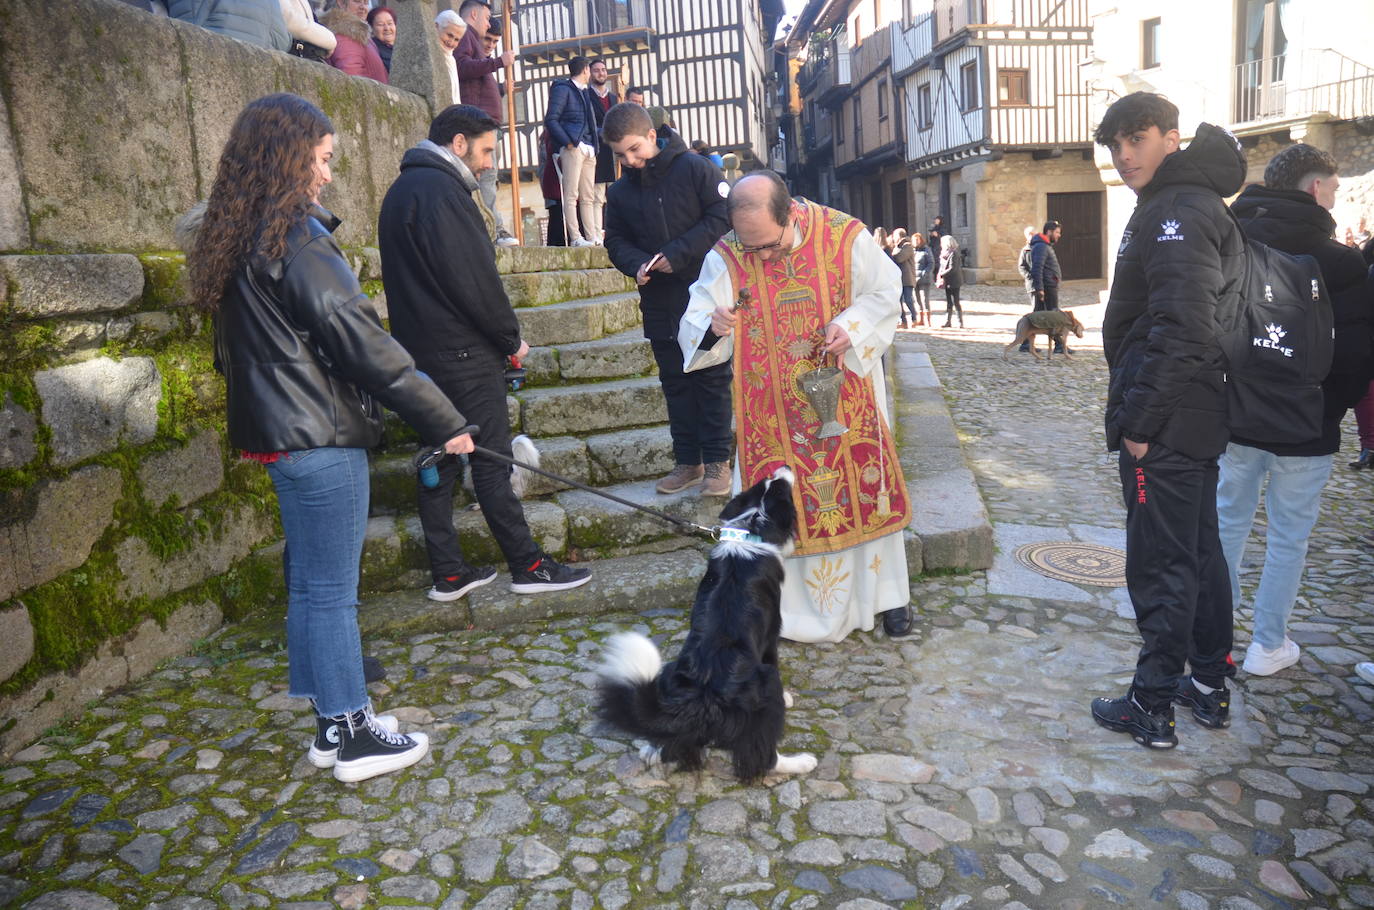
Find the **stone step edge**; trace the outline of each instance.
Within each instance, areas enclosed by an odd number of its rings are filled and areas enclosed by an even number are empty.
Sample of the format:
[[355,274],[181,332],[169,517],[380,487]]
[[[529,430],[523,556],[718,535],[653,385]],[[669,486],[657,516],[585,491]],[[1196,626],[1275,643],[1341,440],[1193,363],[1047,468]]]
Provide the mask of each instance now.
[[638,292],[633,290],[615,292],[587,297],[579,297],[566,300],[538,303],[511,303],[512,309],[518,314],[524,311],[531,311],[546,310],[550,308],[571,308],[579,306],[599,306],[623,298],[633,298],[638,301],[639,296]]
[[592,616],[613,613],[639,613],[649,609],[689,609],[707,560],[704,552],[694,547],[663,553],[654,553],[595,560],[577,564],[592,570],[592,580],[577,589],[533,595],[515,595],[508,590],[509,579],[502,573],[495,581],[450,604],[430,601],[421,589],[390,592],[363,597],[357,611],[362,638],[400,637],[428,633],[493,630],[516,624],[570,616]]
[[[918,546],[923,574],[936,570],[973,571],[991,568],[994,557],[993,530],[988,512],[944,396],[942,385],[923,343],[898,337],[885,361],[890,392],[895,400],[893,419],[899,443],[899,454],[913,508],[913,517],[908,527],[908,552]],[[917,406],[922,410],[919,418],[900,413]],[[919,424],[922,432],[912,432],[912,424]]]

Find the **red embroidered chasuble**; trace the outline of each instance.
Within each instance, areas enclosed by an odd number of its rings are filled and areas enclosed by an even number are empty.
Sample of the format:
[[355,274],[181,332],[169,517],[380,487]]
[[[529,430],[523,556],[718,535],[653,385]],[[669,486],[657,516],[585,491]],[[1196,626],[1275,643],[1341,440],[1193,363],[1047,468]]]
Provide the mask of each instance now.
[[714,247],[729,267],[735,300],[748,291],[748,305],[739,309],[735,336],[733,397],[737,432],[737,456],[743,488],[747,488],[785,464],[799,476],[793,493],[800,521],[797,555],[807,556],[846,549],[907,527],[912,513],[890,428],[878,411],[872,379],[846,370],[836,419],[849,429],[842,436],[819,440],[815,437],[822,421],[796,383],[799,376],[826,364],[823,352],[823,328],[852,304],[851,247],[864,225],[846,214],[808,202],[796,202],[792,207],[802,241],[788,257],[767,263],[756,254],[745,254],[731,232]]

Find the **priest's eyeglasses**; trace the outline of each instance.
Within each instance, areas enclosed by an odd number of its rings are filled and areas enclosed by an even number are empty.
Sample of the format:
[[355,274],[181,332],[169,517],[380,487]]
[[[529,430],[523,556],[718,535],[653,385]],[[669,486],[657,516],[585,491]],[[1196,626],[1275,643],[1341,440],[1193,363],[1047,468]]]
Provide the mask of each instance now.
[[780,248],[782,246],[784,237],[786,236],[788,225],[784,225],[781,230],[779,238],[774,242],[769,244],[757,246],[741,246],[741,252],[746,253],[755,253],[766,252]]

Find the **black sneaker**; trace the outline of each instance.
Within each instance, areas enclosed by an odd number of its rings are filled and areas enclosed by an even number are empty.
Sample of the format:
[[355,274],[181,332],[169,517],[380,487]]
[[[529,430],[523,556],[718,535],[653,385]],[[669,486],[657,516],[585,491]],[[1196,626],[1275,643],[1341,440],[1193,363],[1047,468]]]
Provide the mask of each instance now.
[[1160,749],[1174,748],[1179,743],[1175,731],[1174,711],[1171,705],[1154,714],[1146,712],[1137,702],[1129,690],[1125,696],[1113,699],[1102,697],[1095,698],[1091,704],[1092,716],[1098,724],[1112,731],[1129,733],[1136,742],[1149,748]]
[[437,580],[427,593],[428,598],[435,601],[446,602],[457,600],[472,590],[492,582],[497,576],[496,570],[492,567],[469,568],[459,575],[443,577]]
[[[317,733],[308,751],[307,757],[310,763],[318,768],[327,769],[335,765],[341,740],[339,721],[335,719],[317,715]],[[391,715],[380,715],[375,718],[376,722],[390,733],[396,733],[399,728],[399,720]]]
[[518,594],[527,594],[559,591],[578,587],[588,582],[592,576],[588,568],[573,568],[562,564],[545,554],[528,568],[513,572],[509,590]]
[[1201,726],[1213,729],[1221,729],[1229,727],[1229,690],[1223,686],[1214,690],[1211,694],[1205,694],[1198,690],[1191,676],[1185,676],[1180,678],[1177,690],[1173,698],[1175,703],[1192,709],[1193,716]]
[[335,778],[344,782],[357,782],[412,765],[421,760],[428,751],[429,743],[426,734],[418,732],[404,735],[389,731],[369,708],[351,714],[331,718],[338,731],[340,742],[333,771]]

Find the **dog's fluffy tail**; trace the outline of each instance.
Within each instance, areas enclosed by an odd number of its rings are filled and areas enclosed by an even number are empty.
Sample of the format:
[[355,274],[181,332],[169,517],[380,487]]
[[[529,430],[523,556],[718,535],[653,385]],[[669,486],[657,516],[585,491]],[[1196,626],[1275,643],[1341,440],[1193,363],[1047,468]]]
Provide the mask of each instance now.
[[666,713],[657,680],[663,666],[659,651],[652,641],[639,633],[619,633],[605,643],[601,662],[597,669],[599,678],[597,713],[604,722],[632,735],[660,743],[677,735],[679,723],[676,717]]
[[[515,437],[511,443],[513,458],[522,464],[537,468],[541,466],[541,456],[532,439],[524,433]],[[535,479],[537,475],[523,467],[518,465],[513,468],[511,479],[511,486],[517,498],[523,498]]]
[[613,635],[603,646],[602,661],[596,671],[603,680],[623,682],[633,684],[653,681],[662,669],[661,655],[653,642],[642,634],[630,632]]

